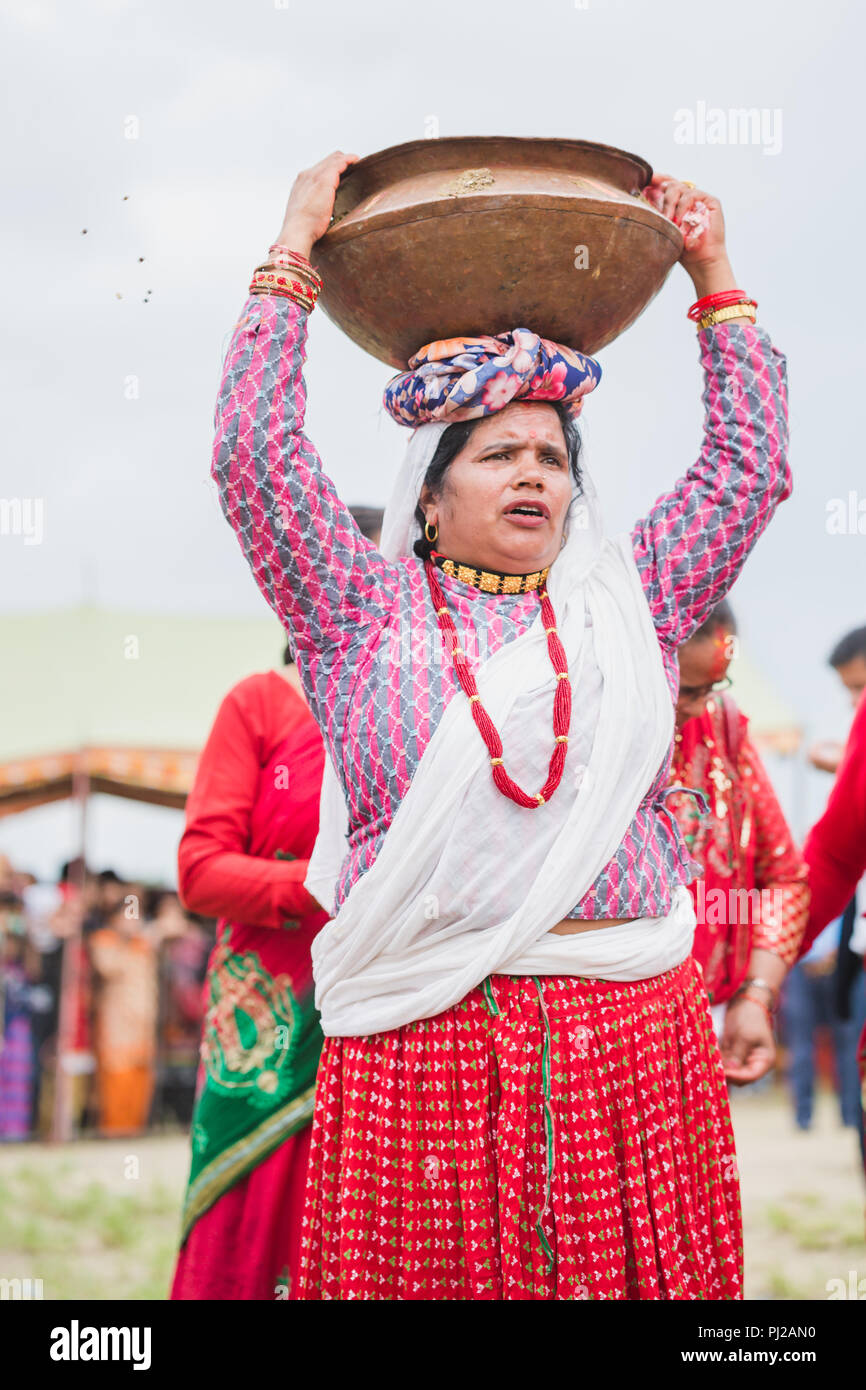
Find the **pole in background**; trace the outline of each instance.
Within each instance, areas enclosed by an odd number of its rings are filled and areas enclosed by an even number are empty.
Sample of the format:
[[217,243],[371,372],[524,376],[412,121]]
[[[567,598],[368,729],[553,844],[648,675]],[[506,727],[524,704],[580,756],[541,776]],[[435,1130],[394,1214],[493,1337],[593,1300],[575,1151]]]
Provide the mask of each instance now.
[[[76,1034],[80,1006],[82,934],[83,912],[74,914],[72,931],[63,944],[55,1070],[55,1083],[51,1138],[54,1143],[68,1142],[72,1138],[73,1120],[74,1067]],[[84,756],[80,754],[77,768],[73,776],[73,800],[77,810],[79,833],[79,851],[70,874],[70,882],[83,907],[87,876],[87,815],[90,781],[85,767]]]

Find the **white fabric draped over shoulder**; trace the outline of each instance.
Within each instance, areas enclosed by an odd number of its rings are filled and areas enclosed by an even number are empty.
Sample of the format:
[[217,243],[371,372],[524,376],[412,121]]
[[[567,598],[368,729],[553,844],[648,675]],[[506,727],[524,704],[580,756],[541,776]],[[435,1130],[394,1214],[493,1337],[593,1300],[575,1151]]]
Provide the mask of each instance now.
[[[492,973],[574,973],[614,979],[648,978],[678,964],[690,950],[695,915],[680,893],[666,919],[654,919],[646,948],[635,949],[637,923],[562,937],[550,932],[581,899],[614,854],[666,756],[673,734],[673,707],[657,636],[627,536],[604,538],[596,489],[584,468],[581,491],[575,492],[563,547],[547,579],[573,687],[572,727],[590,732],[588,760],[567,757],[562,783],[549,802],[535,810],[521,808],[498,792],[492,779],[487,750],[470,714],[469,702],[459,693],[448,703],[371,868],[355,883],[335,918],[323,928],[312,945],[316,1000],[327,1036],[363,1036],[398,1027],[447,1010]],[[543,786],[552,749],[553,675],[540,615],[527,631],[481,663],[477,671],[478,692],[501,734],[507,771],[528,791]],[[415,429],[385,515],[381,551],[391,561],[410,555],[418,532],[414,514],[424,477],[445,424],[433,423]],[[305,886],[331,912],[335,886],[346,848],[347,816],[342,789],[328,759],[321,797],[320,829]]]

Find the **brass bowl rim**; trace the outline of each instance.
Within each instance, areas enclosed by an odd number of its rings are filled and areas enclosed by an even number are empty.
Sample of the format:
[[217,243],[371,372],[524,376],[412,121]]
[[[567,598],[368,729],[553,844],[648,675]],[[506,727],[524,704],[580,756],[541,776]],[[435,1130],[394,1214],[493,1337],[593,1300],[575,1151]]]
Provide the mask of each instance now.
[[[333,223],[314,245],[311,256],[312,264],[323,269],[326,254],[350,242],[393,227],[401,227],[476,213],[496,213],[506,202],[509,211],[558,212],[585,217],[607,217],[594,206],[598,200],[587,196],[576,195],[567,197],[557,194],[491,194],[473,193],[459,196],[459,205],[452,205],[444,199],[430,199],[415,205],[410,211],[405,208],[368,212],[361,218],[353,220],[343,217]],[[684,243],[682,231],[649,203],[623,204],[619,220],[634,222],[656,232],[670,241],[681,255]]]
[[[536,163],[541,168],[545,167],[544,158],[533,160],[532,156],[543,155],[544,150],[592,151],[603,156],[611,162],[630,165],[643,177],[640,188],[646,187],[653,175],[652,166],[642,157],[616,147],[596,142],[566,138],[474,135],[462,135],[428,139],[418,139],[382,149],[364,157],[344,170],[340,177],[337,195],[360,175],[377,174],[380,165],[393,162],[397,158],[403,159],[422,150],[429,154],[434,150],[443,152],[443,167],[450,167],[452,162],[458,163],[461,150],[471,146],[514,153],[526,152],[528,164]],[[404,177],[413,176],[410,169]]]

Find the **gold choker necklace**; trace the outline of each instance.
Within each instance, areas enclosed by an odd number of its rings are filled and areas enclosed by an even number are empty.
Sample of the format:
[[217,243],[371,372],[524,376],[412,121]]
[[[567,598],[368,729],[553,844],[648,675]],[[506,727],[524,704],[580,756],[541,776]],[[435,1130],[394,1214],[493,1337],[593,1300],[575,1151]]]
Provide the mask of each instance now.
[[543,585],[549,572],[549,567],[526,575],[511,575],[477,569],[456,563],[433,550],[431,557],[434,563],[447,575],[486,593],[497,594],[521,594],[536,590]]

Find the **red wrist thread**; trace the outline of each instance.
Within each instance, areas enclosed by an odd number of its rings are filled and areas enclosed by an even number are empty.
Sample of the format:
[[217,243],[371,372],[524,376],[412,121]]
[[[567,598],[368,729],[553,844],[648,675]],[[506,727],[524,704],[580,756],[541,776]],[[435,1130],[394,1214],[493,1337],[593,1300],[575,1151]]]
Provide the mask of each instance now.
[[764,1011],[773,1032],[775,1027],[773,1014],[767,1005],[757,997],[746,990],[741,990],[733,998],[745,999],[756,1004],[760,1008]]

